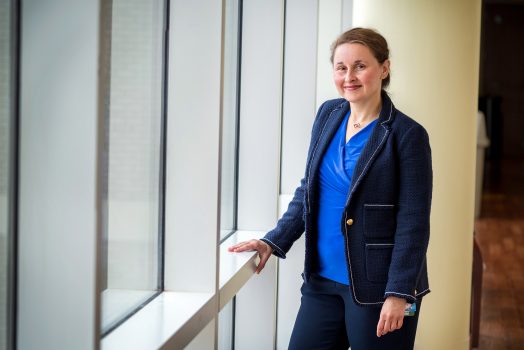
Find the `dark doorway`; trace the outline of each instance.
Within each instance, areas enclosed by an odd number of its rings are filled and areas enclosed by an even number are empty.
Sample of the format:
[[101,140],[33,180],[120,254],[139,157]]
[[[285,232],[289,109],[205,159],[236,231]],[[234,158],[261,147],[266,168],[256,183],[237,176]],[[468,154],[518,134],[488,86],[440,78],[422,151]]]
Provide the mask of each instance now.
[[480,74],[479,107],[484,113],[488,133],[491,143],[486,150],[486,163],[481,215],[475,223],[475,235],[481,251],[484,264],[484,276],[482,286],[482,293],[479,349],[524,349],[524,171],[524,0],[484,0],[483,5]]

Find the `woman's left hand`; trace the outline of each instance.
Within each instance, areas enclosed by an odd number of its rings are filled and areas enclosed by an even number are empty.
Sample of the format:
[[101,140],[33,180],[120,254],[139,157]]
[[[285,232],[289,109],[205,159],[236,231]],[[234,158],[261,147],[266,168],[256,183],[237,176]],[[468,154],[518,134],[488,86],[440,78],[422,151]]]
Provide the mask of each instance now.
[[379,321],[377,325],[377,338],[388,333],[396,330],[402,327],[405,309],[407,303],[405,299],[392,296],[386,297],[386,299],[382,307]]

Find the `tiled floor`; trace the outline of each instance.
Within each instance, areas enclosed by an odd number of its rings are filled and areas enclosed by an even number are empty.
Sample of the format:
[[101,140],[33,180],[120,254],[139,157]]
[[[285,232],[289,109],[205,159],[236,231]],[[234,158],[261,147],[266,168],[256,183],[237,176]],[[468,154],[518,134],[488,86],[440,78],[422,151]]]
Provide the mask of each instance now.
[[479,349],[486,350],[499,349],[503,350],[524,349],[524,162],[506,162],[501,169],[500,181],[494,182],[489,182],[488,188],[483,197],[482,217],[475,223],[476,236],[480,247],[485,265],[482,294],[481,319]]

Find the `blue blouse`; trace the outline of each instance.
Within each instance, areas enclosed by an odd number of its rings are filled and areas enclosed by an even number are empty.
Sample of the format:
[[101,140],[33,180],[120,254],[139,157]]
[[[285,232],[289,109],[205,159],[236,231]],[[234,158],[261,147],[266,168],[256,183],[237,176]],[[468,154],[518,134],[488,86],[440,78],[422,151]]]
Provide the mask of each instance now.
[[318,272],[321,276],[340,283],[349,284],[349,279],[345,251],[345,243],[343,234],[341,230],[341,219],[343,213],[352,179],[352,175],[360,154],[366,143],[377,120],[370,123],[351,138],[347,143],[345,142],[346,130],[350,112],[348,112],[330,143],[322,159],[319,171],[319,199],[317,227],[318,235],[317,246],[319,261]]

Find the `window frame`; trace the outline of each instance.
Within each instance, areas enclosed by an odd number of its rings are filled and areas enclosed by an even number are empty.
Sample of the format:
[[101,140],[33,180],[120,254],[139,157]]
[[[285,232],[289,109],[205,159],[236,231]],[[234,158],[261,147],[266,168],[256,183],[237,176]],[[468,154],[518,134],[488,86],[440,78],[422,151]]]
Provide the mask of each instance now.
[[18,266],[18,203],[19,195],[18,191],[19,163],[20,105],[20,62],[20,34],[21,30],[20,25],[20,1],[10,1],[10,49],[11,53],[10,72],[10,87],[8,93],[10,93],[9,133],[10,137],[8,142],[10,143],[8,159],[8,196],[7,205],[8,213],[7,218],[8,222],[7,237],[7,280],[6,335],[6,344],[8,349],[16,349],[16,344],[17,330],[18,280],[17,276]]
[[[276,322],[277,260],[272,256],[262,275],[252,279],[258,260],[256,252],[231,254],[227,252],[227,247],[237,242],[260,237],[275,224],[277,218],[280,162],[276,161],[280,156],[284,11],[284,0],[273,0],[260,17],[258,9],[262,2],[242,3],[241,78],[239,115],[242,119],[238,126],[237,229],[227,239],[220,239],[220,142],[222,119],[224,29],[223,25],[224,3],[205,0],[197,5],[180,0],[171,0],[168,107],[168,123],[166,191],[166,238],[165,291],[126,322],[102,340],[102,347],[107,350],[125,348],[131,337],[154,337],[148,346],[158,348],[182,348],[204,342],[210,349],[217,345],[217,319],[220,309],[232,300],[236,298],[235,346],[239,348],[253,339],[272,346],[276,341]],[[177,300],[193,310],[184,318],[172,319],[175,309],[165,306],[168,299]],[[162,315],[169,315],[168,327],[157,337],[143,325],[150,325]],[[270,74],[248,71],[247,66],[264,66],[268,54],[271,61]],[[253,140],[260,136],[258,126],[263,123],[264,142],[271,146],[262,150]],[[205,47],[207,60],[201,62],[198,53],[191,60],[186,57],[188,52],[198,51],[201,47]],[[254,339],[243,330],[248,326],[260,330]],[[260,318],[253,319],[253,304],[262,310]],[[216,329],[213,336],[205,332],[198,335],[211,324]],[[206,149],[189,135],[196,135],[207,143]],[[185,154],[189,148],[199,164],[190,163],[192,159]],[[271,28],[269,35],[260,33],[260,26]],[[260,39],[269,44],[270,48],[255,43]],[[202,181],[201,172],[205,169],[208,181]],[[252,167],[256,162],[249,154],[257,154],[258,166]],[[244,38],[244,27],[249,25],[249,35]],[[201,214],[190,211],[191,207],[198,207]],[[256,92],[268,90],[268,97]],[[195,126],[194,116],[198,116],[199,127]],[[190,41],[186,28],[192,28]],[[252,52],[243,50],[246,42]],[[245,15],[246,5],[249,9],[249,19]],[[191,295],[200,300],[191,303]],[[253,180],[262,181],[253,187]],[[141,325],[140,334],[135,334]],[[204,97],[198,95],[204,91]]]
[[[241,63],[242,53],[242,26],[243,0],[235,0],[238,1],[237,15],[237,34],[236,38],[237,42],[236,59],[236,80],[235,84],[236,88],[235,95],[235,109],[234,113],[235,125],[234,135],[235,139],[235,146],[234,144],[235,153],[233,157],[234,165],[233,211],[233,227],[229,232],[224,235],[220,234],[219,244],[221,244],[234,234],[236,232],[238,223],[238,198],[239,160],[240,119],[241,86],[241,71],[242,67]],[[224,62],[225,42],[225,28],[222,40],[223,50],[222,59]],[[222,101],[221,114],[221,130],[224,126],[223,125],[223,103]],[[221,162],[220,166],[222,170],[223,149],[221,146]],[[225,13],[223,16],[223,23],[225,26]],[[224,1],[224,12],[225,10],[225,0]],[[222,90],[224,89],[222,81]],[[226,78],[222,78],[223,82]]]
[[[161,88],[160,133],[159,148],[160,154],[159,158],[158,205],[158,221],[156,291],[137,306],[131,309],[119,319],[100,329],[100,338],[105,337],[125,322],[164,291],[164,271],[165,251],[164,247],[165,235],[165,212],[166,165],[167,115],[168,65],[169,55],[169,20],[170,0],[163,0],[163,13],[162,36]],[[101,77],[99,81],[100,94],[103,101],[105,92],[110,92],[111,72],[110,60],[112,47],[112,18],[113,0],[101,3],[100,39],[100,63]],[[109,215],[108,206],[108,182],[99,181],[98,191],[100,198],[100,233],[102,237],[99,243],[99,274],[98,281],[99,285],[98,292],[100,296],[107,285],[108,252],[106,242],[108,238],[108,219]],[[103,138],[103,145],[110,145],[109,122],[111,117],[107,109],[110,103],[106,104],[102,103],[99,111],[103,125],[99,130],[99,137]],[[103,179],[109,172],[109,155],[101,156],[99,160],[99,178]],[[100,325],[104,326],[101,318]],[[109,57],[108,63],[104,60]],[[109,100],[110,96],[105,98]]]

